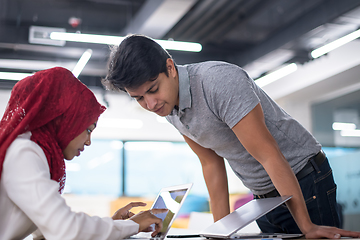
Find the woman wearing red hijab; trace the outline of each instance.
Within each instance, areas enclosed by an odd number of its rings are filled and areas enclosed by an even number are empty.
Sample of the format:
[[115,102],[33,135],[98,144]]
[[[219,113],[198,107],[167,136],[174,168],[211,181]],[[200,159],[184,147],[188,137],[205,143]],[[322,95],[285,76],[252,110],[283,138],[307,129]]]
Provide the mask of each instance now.
[[[73,213],[60,194],[63,190],[65,182],[65,166],[64,159],[71,160],[91,144],[90,136],[96,125],[97,119],[106,108],[99,104],[92,92],[66,69],[58,67],[38,72],[18,82],[13,88],[10,99],[0,124],[0,239],[21,239],[38,229],[39,237],[49,239],[115,239],[124,238],[142,231],[148,231],[150,225],[155,223],[154,236],[161,228],[161,220],[148,211],[135,215],[130,212],[131,207],[143,206],[143,203],[131,203],[123,208],[118,210],[112,218],[91,217],[83,213]],[[167,210],[156,210],[160,213]]]

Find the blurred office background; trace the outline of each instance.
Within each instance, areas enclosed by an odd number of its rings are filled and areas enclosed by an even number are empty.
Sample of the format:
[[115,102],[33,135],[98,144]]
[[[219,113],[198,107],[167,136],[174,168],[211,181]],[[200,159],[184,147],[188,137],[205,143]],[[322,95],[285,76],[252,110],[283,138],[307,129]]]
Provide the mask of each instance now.
[[[132,200],[143,200],[150,204],[161,187],[193,182],[194,186],[175,227],[187,227],[190,212],[209,212],[208,196],[199,161],[176,130],[164,119],[144,110],[124,93],[105,91],[100,82],[106,74],[106,65],[110,50],[109,43],[100,43],[96,35],[122,37],[130,33],[145,34],[157,40],[165,40],[164,44],[179,41],[197,43],[194,49],[177,49],[166,47],[177,63],[182,64],[211,60],[227,61],[243,67],[256,82],[291,115],[295,118],[321,142],[333,168],[335,179],[338,185],[338,200],[342,207],[345,229],[360,231],[360,39],[360,0],[0,0],[0,113],[4,111],[13,85],[27,74],[50,67],[62,66],[72,70],[96,95],[99,101],[109,108],[101,117],[97,128],[93,134],[92,145],[79,157],[67,163],[67,182],[64,196],[75,211],[84,211],[92,215],[109,216],[118,207]],[[248,191],[228,168],[232,208],[244,199],[248,199]],[[82,69],[73,69],[85,55],[89,56]],[[83,40],[70,39],[69,34],[61,37],[60,33],[76,33],[75,38],[86,36]],[[330,49],[320,53],[321,47],[329,45]],[[121,38],[114,38],[110,44],[118,43]]]

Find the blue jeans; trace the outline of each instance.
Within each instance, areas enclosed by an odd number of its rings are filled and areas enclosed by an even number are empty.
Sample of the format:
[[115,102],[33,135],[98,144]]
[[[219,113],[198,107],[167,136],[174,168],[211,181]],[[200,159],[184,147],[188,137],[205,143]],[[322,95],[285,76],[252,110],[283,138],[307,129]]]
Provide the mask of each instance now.
[[[320,225],[340,227],[341,225],[340,214],[336,200],[336,191],[337,187],[334,181],[332,171],[327,158],[321,165],[320,167],[316,166],[317,169],[310,173],[310,174],[299,180],[300,185],[305,201],[311,220],[315,224]],[[269,233],[301,233],[301,232],[285,204],[284,204],[257,220],[257,223],[262,232]]]

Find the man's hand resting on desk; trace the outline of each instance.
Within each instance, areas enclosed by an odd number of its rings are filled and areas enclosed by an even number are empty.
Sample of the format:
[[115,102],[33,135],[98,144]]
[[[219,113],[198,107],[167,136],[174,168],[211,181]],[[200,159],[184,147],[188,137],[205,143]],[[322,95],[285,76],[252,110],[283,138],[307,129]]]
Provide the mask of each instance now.
[[137,214],[131,217],[130,220],[131,220],[139,224],[139,232],[146,232],[153,231],[153,230],[150,225],[155,224],[155,231],[150,236],[154,237],[161,231],[162,227],[162,219],[158,218],[153,214],[158,214],[167,212],[169,210],[167,209],[151,209],[153,210],[144,211]]
[[304,236],[308,239],[318,239],[322,238],[337,239],[344,237],[360,238],[360,232],[349,231],[341,229],[335,227],[319,226],[314,224],[310,230]]

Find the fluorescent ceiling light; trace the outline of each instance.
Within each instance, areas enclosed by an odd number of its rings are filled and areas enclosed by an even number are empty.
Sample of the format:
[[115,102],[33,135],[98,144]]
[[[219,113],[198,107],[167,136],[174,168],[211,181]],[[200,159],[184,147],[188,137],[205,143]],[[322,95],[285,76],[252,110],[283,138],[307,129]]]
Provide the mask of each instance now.
[[87,34],[59,32],[52,32],[50,35],[50,39],[57,40],[61,40],[75,42],[92,43],[101,44],[118,45],[125,38],[123,37],[111,36],[103,35]]
[[360,130],[358,129],[354,129],[356,130],[341,130],[340,135],[344,137],[360,137]]
[[292,63],[271,73],[263,77],[256,79],[255,82],[259,87],[262,87],[267,85],[273,82],[290,74],[296,71],[297,69],[297,65],[294,63]]
[[358,30],[353,32],[347,35],[332,42],[314,50],[310,53],[313,58],[317,58],[339,47],[354,40],[359,37],[360,37],[360,29]]
[[136,119],[127,119],[109,118],[100,118],[98,121],[97,126],[100,128],[109,128],[134,129],[138,129],[142,128],[143,124],[144,123],[140,120]]
[[254,79],[255,79],[259,78],[262,74],[270,71],[277,68],[279,66],[283,65],[284,63],[288,61],[295,56],[295,52],[291,50],[283,49],[277,49],[263,56],[248,64],[243,67],[250,76]]
[[334,122],[332,125],[333,130],[355,130],[356,128],[356,124],[352,123],[335,122]]
[[154,40],[165,49],[171,50],[186,51],[195,52],[199,52],[202,50],[202,46],[200,43],[186,42],[170,40]]
[[33,73],[23,73],[7,72],[0,72],[0,79],[7,80],[13,80],[18,81],[23,79],[24,78],[28,76],[33,75]]
[[37,71],[51,68],[61,66],[68,69],[72,69],[75,66],[76,62],[74,61],[69,62],[49,61],[29,60],[9,59],[0,59],[0,68],[13,69],[19,69],[24,70]]
[[[103,35],[87,34],[59,32],[52,32],[50,35],[50,39],[55,40],[62,40],[75,42],[92,43],[100,44],[115,45],[120,45],[121,41],[125,39],[125,37],[113,36]],[[199,52],[202,50],[202,45],[198,43],[187,42],[168,40],[158,40],[154,39],[157,43],[161,45],[165,49],[182,51]]]
[[89,60],[92,54],[92,50],[91,49],[87,49],[82,55],[76,65],[72,71],[75,77],[78,77],[85,66]]

